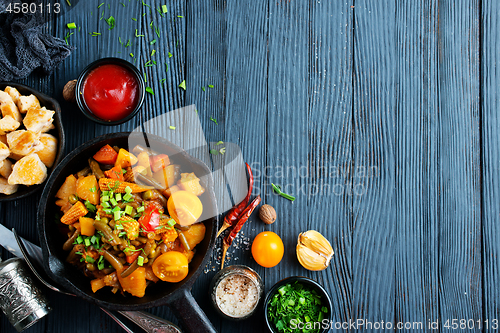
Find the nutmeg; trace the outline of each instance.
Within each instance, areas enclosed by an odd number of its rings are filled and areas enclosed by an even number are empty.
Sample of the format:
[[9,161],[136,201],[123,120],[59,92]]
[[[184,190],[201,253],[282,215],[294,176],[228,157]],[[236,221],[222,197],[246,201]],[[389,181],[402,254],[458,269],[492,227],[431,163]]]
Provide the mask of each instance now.
[[267,224],[271,224],[275,222],[276,218],[277,218],[275,209],[271,206],[267,204],[264,204],[259,210],[259,216],[262,221]]
[[63,98],[67,101],[72,102],[76,102],[76,96],[75,91],[77,80],[75,79],[66,83],[66,84],[63,89]]

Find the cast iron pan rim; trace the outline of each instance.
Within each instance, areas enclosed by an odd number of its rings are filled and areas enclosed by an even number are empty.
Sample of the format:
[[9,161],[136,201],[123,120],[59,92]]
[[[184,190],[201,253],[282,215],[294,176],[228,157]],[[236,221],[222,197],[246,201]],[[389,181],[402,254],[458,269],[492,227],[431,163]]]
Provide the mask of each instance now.
[[[7,81],[0,81],[0,89],[4,89],[6,86],[10,86],[19,89],[28,91],[38,98],[50,101],[54,106],[55,115],[54,118],[54,124],[58,133],[57,139],[58,139],[57,153],[52,167],[48,169],[48,177],[52,174],[62,159],[64,154],[65,140],[65,136],[61,116],[61,108],[57,100],[28,86],[19,83]],[[48,179],[44,183],[37,185],[33,185],[27,188],[23,185],[25,193],[16,193],[9,195],[0,194],[0,202],[4,202],[21,199],[40,191],[47,183]]]
[[[53,181],[68,162],[77,156],[88,147],[105,140],[129,137],[134,132],[119,132],[106,134],[95,138],[83,144],[75,149],[63,159],[53,171],[46,184],[43,191],[38,208],[37,217],[37,224],[40,242],[42,248],[44,260],[43,265],[46,272],[53,280],[62,285],[81,298],[89,302],[110,310],[119,310],[123,311],[132,310],[142,310],[157,306],[167,305],[178,299],[182,298],[186,291],[189,291],[196,280],[206,265],[210,257],[215,244],[218,222],[218,215],[216,199],[213,189],[213,178],[208,176],[207,193],[212,200],[213,209],[216,216],[211,218],[213,225],[207,250],[200,264],[191,277],[180,286],[175,288],[172,292],[156,300],[142,304],[120,304],[112,303],[92,297],[78,289],[71,281],[54,273],[49,266],[49,259],[57,257],[51,254],[47,242],[47,236],[44,224],[50,222],[45,220],[45,207],[51,203],[51,198],[47,197],[51,189]],[[196,164],[203,168],[207,171],[207,175],[210,175],[210,170],[207,165],[198,159],[191,156],[185,150],[163,138],[154,135],[148,134],[148,140],[152,139],[165,144],[173,148],[186,159],[191,163]],[[202,254],[198,251],[197,255]]]

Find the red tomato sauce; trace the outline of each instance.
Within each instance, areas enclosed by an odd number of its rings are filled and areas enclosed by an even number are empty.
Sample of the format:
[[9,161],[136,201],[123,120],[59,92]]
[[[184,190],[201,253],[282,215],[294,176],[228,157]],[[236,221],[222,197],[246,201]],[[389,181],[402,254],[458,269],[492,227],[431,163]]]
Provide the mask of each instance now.
[[122,119],[130,114],[134,109],[138,103],[139,91],[139,86],[135,77],[131,71],[124,67],[113,64],[106,64],[93,69],[88,75],[84,81],[82,90],[84,99],[87,106],[96,117],[109,121],[116,121]]

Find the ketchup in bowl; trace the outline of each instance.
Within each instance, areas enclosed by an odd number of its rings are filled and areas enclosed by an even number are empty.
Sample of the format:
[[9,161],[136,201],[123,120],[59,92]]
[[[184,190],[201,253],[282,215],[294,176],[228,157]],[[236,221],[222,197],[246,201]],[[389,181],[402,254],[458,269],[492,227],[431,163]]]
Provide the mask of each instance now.
[[88,75],[83,84],[83,95],[85,102],[92,113],[96,116],[104,120],[113,121],[119,120],[129,115],[136,107],[138,100],[138,83],[134,75],[127,69],[119,65],[113,64],[106,64],[93,69]]
[[105,125],[116,125],[124,122],[130,119],[139,111],[144,99],[145,84],[141,74],[135,66],[125,60],[116,58],[103,58],[92,63],[81,73],[76,85],[76,97],[79,108],[88,118],[98,123]]

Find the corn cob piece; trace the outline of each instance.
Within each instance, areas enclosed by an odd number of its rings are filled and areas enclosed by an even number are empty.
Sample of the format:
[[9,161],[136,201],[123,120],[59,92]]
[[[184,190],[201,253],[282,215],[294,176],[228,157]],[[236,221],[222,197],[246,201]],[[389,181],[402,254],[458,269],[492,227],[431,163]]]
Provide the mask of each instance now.
[[108,191],[112,190],[116,193],[125,193],[125,188],[128,186],[132,191],[132,193],[136,193],[143,192],[154,188],[149,186],[144,186],[129,182],[123,182],[118,180],[106,178],[102,178],[98,180],[101,191]]
[[120,224],[123,226],[124,230],[127,234],[128,239],[131,240],[135,240],[139,235],[139,229],[140,225],[137,221],[132,218],[127,216],[124,216],[120,218],[120,220],[116,222]]
[[113,219],[114,217],[114,215],[112,214],[107,214],[104,210],[103,206],[101,205],[97,205],[96,207],[97,209],[97,213],[95,214],[102,218],[103,217],[105,217],[109,219]]
[[88,212],[88,211],[81,201],[78,201],[63,215],[60,221],[65,224],[69,225],[79,220],[79,218],[85,216]]
[[164,242],[171,242],[176,240],[178,236],[178,235],[177,231],[173,228],[169,228],[171,229],[163,229],[161,235],[162,238]]

